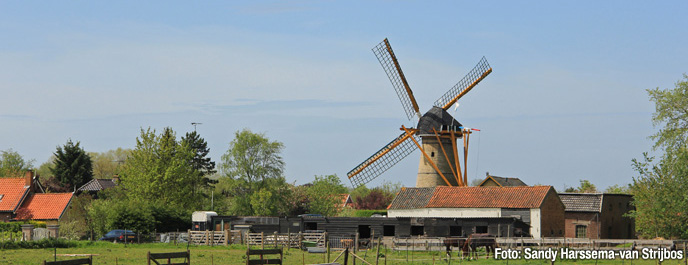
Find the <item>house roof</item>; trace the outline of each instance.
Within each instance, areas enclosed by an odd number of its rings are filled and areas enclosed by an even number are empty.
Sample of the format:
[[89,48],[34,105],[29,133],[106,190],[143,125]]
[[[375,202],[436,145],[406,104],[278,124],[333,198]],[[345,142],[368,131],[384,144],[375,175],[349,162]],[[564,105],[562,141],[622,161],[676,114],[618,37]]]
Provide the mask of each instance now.
[[72,193],[46,193],[42,194],[35,194],[27,199],[27,200],[17,212],[16,220],[59,220],[62,215],[65,211],[71,200],[73,195]]
[[92,180],[81,186],[78,190],[79,191],[99,191],[110,188],[115,187],[117,184],[111,179],[92,179]]
[[565,211],[572,212],[601,212],[602,200],[603,194],[597,193],[592,194],[588,193],[560,193],[559,196],[565,207]]
[[406,209],[423,208],[427,205],[434,193],[435,189],[434,187],[416,188],[412,187],[408,188],[404,186],[388,207],[388,209]]
[[550,186],[530,186],[508,187],[456,187],[440,186],[432,188],[406,188],[401,190],[388,209],[440,208],[539,208],[542,204],[547,195],[554,188]]
[[30,187],[25,185],[26,181],[25,178],[0,178],[0,212],[13,212],[17,210],[21,203],[28,193]]
[[351,198],[350,194],[338,194],[339,198],[341,202],[341,206],[344,207],[349,206],[347,205],[353,202]]
[[479,186],[482,186],[487,180],[491,179],[500,186],[502,187],[513,186],[527,186],[527,184],[526,184],[518,178],[501,177],[488,175],[480,184]]

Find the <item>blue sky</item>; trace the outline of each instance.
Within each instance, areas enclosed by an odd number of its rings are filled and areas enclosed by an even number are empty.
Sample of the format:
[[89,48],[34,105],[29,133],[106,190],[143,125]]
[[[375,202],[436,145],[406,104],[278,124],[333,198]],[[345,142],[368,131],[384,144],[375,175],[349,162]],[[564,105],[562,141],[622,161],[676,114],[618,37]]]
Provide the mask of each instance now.
[[[2,1],[0,9],[0,150],[12,149],[40,164],[70,138],[80,142],[87,151],[102,152],[119,147],[132,148],[141,128],[173,128],[180,136],[194,129],[190,122],[199,122],[198,131],[208,142],[213,160],[219,161],[236,131],[246,127],[285,144],[286,177],[290,182],[307,183],[314,175],[337,174],[348,184],[345,173],[399,134],[400,125],[415,126],[415,121],[407,121],[392,87],[370,48],[388,37],[423,112],[485,56],[495,71],[459,102],[461,106],[454,116],[467,126],[482,129],[470,139],[469,179],[484,177],[486,170],[495,175],[519,177],[529,184],[553,185],[558,189],[577,185],[580,179],[588,179],[599,187],[632,182],[631,160],[652,149],[647,137],[656,131],[650,120],[654,109],[645,90],[654,87],[671,88],[687,71],[688,1],[603,1],[439,1],[428,3],[421,1],[207,1],[190,3],[178,1],[76,1],[66,2]],[[382,180],[399,181],[408,186],[414,186],[420,152],[416,152],[371,184],[378,185]]]

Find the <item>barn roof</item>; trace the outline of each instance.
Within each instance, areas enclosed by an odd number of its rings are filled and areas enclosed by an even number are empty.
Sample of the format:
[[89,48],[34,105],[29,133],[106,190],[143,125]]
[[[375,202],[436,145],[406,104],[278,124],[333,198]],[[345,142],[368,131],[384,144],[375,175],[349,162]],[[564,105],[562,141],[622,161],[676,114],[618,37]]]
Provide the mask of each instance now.
[[502,187],[511,186],[527,186],[527,184],[526,184],[518,178],[501,177],[488,175],[480,184],[479,186],[482,186],[487,180],[491,179],[500,186]]
[[111,179],[92,179],[92,180],[81,186],[78,190],[79,191],[99,191],[110,188],[115,187],[117,184]]
[[27,180],[24,178],[0,178],[0,212],[14,212],[20,205],[23,199],[25,198],[29,191],[30,187],[25,185]]
[[405,209],[422,208],[426,206],[430,200],[434,193],[435,187],[417,188],[410,187],[412,188],[403,187],[388,207],[388,209]]
[[550,190],[554,191],[553,186],[530,186],[508,187],[455,187],[441,186],[432,188],[403,188],[387,209],[441,208],[539,208],[542,204]]
[[565,206],[565,211],[576,212],[601,212],[602,200],[603,194],[599,193],[560,193],[559,196]]
[[29,198],[17,212],[16,220],[59,220],[62,215],[65,211],[71,200],[73,195],[72,193],[46,193],[42,194],[35,194]]

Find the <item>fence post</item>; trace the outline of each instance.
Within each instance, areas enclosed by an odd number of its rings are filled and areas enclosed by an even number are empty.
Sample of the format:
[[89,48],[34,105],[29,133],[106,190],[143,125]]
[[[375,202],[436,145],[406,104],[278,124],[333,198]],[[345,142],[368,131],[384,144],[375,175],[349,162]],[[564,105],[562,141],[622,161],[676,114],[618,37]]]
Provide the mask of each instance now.
[[225,229],[224,233],[225,239],[225,244],[223,245],[227,246],[228,245],[231,238],[231,236],[228,229]]
[[[374,264],[378,265],[380,252],[381,238],[383,237],[378,237],[377,247],[376,256],[376,263]],[[434,255],[433,258],[434,260]],[[434,262],[433,263],[434,265]]]
[[264,232],[261,232],[261,249],[264,249],[264,243],[265,241]]
[[277,231],[274,231],[273,236],[275,248],[276,250],[278,247],[278,242]]

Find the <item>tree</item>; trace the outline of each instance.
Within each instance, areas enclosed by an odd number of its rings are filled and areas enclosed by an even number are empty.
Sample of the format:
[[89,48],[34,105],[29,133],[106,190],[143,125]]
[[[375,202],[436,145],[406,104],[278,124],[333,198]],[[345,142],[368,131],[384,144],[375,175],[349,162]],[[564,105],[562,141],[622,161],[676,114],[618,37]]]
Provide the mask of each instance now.
[[309,199],[309,212],[315,214],[321,214],[325,216],[335,216],[341,209],[341,194],[348,193],[348,189],[341,183],[339,178],[335,175],[327,175],[323,176],[316,176],[311,186],[307,188],[307,192]]
[[93,163],[93,170],[94,178],[105,179],[109,179],[116,175],[120,173],[122,167],[132,149],[116,148],[118,149],[109,150],[105,152],[90,152],[89,155],[91,156]]
[[24,172],[33,168],[33,164],[34,160],[26,160],[17,152],[10,149],[6,150],[0,151],[0,178],[5,177],[20,177],[24,176]]
[[595,185],[589,182],[591,181],[588,180],[580,180],[580,185],[578,188],[570,187],[565,189],[565,192],[582,193],[597,193],[598,191]]
[[683,148],[686,148],[686,144],[688,139],[688,75],[684,74],[683,79],[677,82],[674,89],[661,89],[657,88],[647,90],[651,101],[655,103],[655,112],[652,117],[653,124],[656,126],[664,126],[656,133],[650,137],[655,141],[654,148],[663,148],[667,154],[678,151]]
[[76,145],[70,138],[64,146],[58,146],[56,151],[54,154],[55,158],[51,172],[64,186],[68,185],[70,187],[77,188],[93,179],[92,162],[90,157],[80,146],[80,144],[77,140]]
[[229,210],[230,214],[243,215],[255,215],[259,214],[270,215],[285,215],[288,211],[288,198],[291,191],[283,175],[284,163],[280,154],[284,146],[281,142],[271,141],[262,134],[252,132],[247,129],[235,132],[235,139],[230,142],[229,148],[222,158],[221,169],[224,175],[219,180],[216,190],[228,197],[230,205]]
[[638,174],[633,180],[631,191],[634,196],[634,204],[637,209],[629,214],[635,218],[637,232],[643,237],[688,238],[688,197],[684,195],[688,187],[688,117],[688,76],[684,74],[683,79],[678,81],[674,89],[649,89],[648,93],[651,101],[655,103],[655,111],[652,120],[655,127],[660,126],[660,130],[650,137],[655,141],[653,148],[663,152],[661,159],[655,162],[655,158],[644,152],[642,160],[633,159],[633,165]]
[[196,130],[190,133],[186,133],[185,137],[181,137],[181,141],[192,149],[194,155],[191,161],[192,168],[197,172],[201,178],[201,183],[194,183],[194,192],[201,186],[206,188],[213,184],[218,182],[207,177],[215,173],[216,173],[215,164],[208,155],[210,150],[207,146],[207,142],[196,133]]
[[605,193],[624,194],[629,194],[630,192],[630,185],[626,185],[626,186],[616,184],[611,186],[610,186],[604,191]]
[[198,171],[204,176],[210,175],[216,173],[215,166],[215,162],[210,159],[212,158],[207,157],[210,151],[205,140],[198,135],[196,131],[188,133],[183,137],[182,136],[181,141],[186,143],[194,152],[194,156],[192,160],[192,164],[194,169]]
[[199,175],[195,171],[190,163],[194,155],[193,150],[185,143],[176,141],[175,132],[170,128],[165,128],[160,135],[156,135],[155,130],[148,129],[146,130],[141,129],[141,134],[136,140],[136,148],[130,152],[130,155],[121,169],[121,184],[125,187],[128,197],[136,201],[151,201],[170,205],[184,209],[192,209],[199,206],[202,201],[200,194],[194,193],[193,184],[199,182]]

